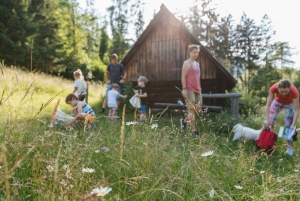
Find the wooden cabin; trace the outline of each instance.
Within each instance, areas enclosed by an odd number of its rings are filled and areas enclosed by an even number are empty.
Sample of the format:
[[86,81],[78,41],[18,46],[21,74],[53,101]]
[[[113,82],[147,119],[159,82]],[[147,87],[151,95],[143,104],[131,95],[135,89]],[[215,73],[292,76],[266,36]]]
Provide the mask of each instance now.
[[[201,48],[199,56],[197,60],[200,64],[201,72],[201,79],[202,93],[225,93],[225,90],[230,91],[235,85],[237,81],[196,38],[189,31],[182,22],[180,22],[162,3],[160,10],[149,24],[145,30],[125,56],[121,62],[124,65],[127,72],[127,81],[132,81],[135,85],[139,76],[143,75],[147,77],[149,81],[147,85],[148,95],[148,103],[149,107],[153,107],[154,103],[177,103],[178,98],[182,98],[181,91],[181,71],[183,63],[188,57],[187,50],[188,45],[193,44],[198,44]],[[225,101],[221,99],[215,101],[204,99],[204,104],[209,105],[217,105],[224,106]]]

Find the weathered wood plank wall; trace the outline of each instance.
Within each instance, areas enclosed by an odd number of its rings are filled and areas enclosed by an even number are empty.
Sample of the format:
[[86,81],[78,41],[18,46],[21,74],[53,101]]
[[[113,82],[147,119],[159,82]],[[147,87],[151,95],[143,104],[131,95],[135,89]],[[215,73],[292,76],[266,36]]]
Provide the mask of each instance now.
[[[141,75],[145,76],[151,81],[162,81],[181,80],[181,70],[183,62],[187,59],[187,46],[191,43],[191,39],[187,35],[187,34],[171,24],[166,20],[159,23],[154,31],[150,33],[146,40],[141,44],[139,44],[139,49],[134,55],[126,66],[125,66],[128,74],[127,77],[128,81],[134,81]],[[204,53],[200,52],[200,54],[197,60],[200,64],[201,68],[201,79],[212,79],[216,78],[216,66],[208,59]]]

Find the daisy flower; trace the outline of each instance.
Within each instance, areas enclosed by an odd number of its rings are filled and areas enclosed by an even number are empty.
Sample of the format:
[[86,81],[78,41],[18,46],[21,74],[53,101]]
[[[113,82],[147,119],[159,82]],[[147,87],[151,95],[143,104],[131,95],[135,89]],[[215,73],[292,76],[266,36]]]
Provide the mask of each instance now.
[[210,156],[215,152],[212,150],[207,152],[206,152],[200,155],[204,157]]
[[49,166],[46,167],[49,172],[53,172],[54,170],[54,166],[47,165]]
[[95,172],[95,170],[91,168],[83,168],[82,171],[84,173],[91,173]]
[[158,124],[152,124],[151,127],[151,129],[155,129],[158,128]]
[[112,189],[113,188],[104,187],[106,188],[99,187],[101,188],[96,188],[92,190],[90,194],[94,194],[92,195],[96,194],[97,196],[101,196],[102,197],[109,193]]
[[240,190],[244,188],[243,187],[238,185],[234,185],[234,187]]
[[99,150],[95,150],[95,153],[99,153]]
[[67,169],[68,167],[67,163],[66,165],[65,163],[63,166],[63,169]]
[[128,122],[126,122],[127,127],[129,125],[137,124],[135,123],[137,122],[130,121]]

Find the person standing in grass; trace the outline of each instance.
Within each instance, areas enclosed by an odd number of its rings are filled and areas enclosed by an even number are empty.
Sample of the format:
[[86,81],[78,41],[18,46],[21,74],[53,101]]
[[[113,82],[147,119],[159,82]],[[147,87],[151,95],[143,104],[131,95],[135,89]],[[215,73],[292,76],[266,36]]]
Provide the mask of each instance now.
[[119,118],[116,115],[116,110],[118,109],[117,98],[118,97],[123,98],[127,98],[127,95],[123,95],[119,93],[119,85],[115,83],[113,83],[112,85],[111,83],[112,89],[108,92],[107,96],[108,102],[108,107],[110,108],[108,116],[109,118],[114,119]]
[[74,88],[73,93],[76,93],[78,95],[79,101],[83,101],[86,97],[87,89],[87,85],[84,79],[84,77],[80,69],[77,69],[77,70],[73,72],[74,80],[75,78],[74,84]]
[[[286,110],[285,111],[285,128],[292,130],[296,127],[297,122],[299,115],[299,92],[297,88],[287,79],[283,79],[271,86],[269,90],[269,94],[267,98],[265,113],[264,127],[274,131],[274,126],[276,118],[282,109]],[[292,139],[288,141],[288,145],[286,153],[292,156],[294,151],[292,145],[293,141]]]
[[[111,62],[107,68],[106,75],[105,73],[107,83],[108,85],[105,98],[104,99],[100,113],[104,113],[107,103],[107,96],[108,92],[112,89],[112,85],[110,84],[114,83],[118,84],[119,87],[118,90],[121,95],[122,88],[122,84],[124,83],[127,76],[124,65],[119,63],[118,62],[118,58],[117,54],[113,54],[110,56]],[[118,95],[117,100],[117,104],[119,108],[121,98]]]
[[74,108],[72,111],[72,113],[75,118],[74,122],[71,123],[81,122],[85,122],[86,115],[88,118],[88,123],[94,127],[95,127],[94,123],[96,116],[91,106],[84,102],[79,100],[79,98],[76,94],[72,93],[67,96],[65,100],[66,103]]
[[181,129],[185,129],[188,123],[191,127],[191,136],[196,137],[200,137],[195,125],[195,114],[199,115],[202,109],[202,96],[201,92],[200,73],[200,68],[199,64],[196,60],[199,54],[200,50],[200,46],[198,45],[189,45],[188,48],[189,59],[185,61],[184,61],[182,69],[181,81],[182,85],[182,94],[185,99],[186,105],[187,103],[188,112],[187,117],[184,119],[180,119]]
[[138,81],[138,87],[139,85],[138,92],[135,96],[138,97],[140,97],[141,101],[140,116],[139,124],[145,122],[146,118],[146,109],[147,97],[147,93],[146,84],[148,83],[148,79],[144,76],[140,76],[137,81]]

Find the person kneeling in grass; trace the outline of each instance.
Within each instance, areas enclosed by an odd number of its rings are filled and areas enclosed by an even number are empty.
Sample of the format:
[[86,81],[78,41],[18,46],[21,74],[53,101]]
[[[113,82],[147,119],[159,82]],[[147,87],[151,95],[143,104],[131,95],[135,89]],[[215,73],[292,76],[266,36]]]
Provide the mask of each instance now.
[[86,103],[82,101],[79,101],[79,99],[77,95],[73,93],[70,93],[66,98],[66,103],[74,108],[72,111],[72,113],[75,118],[75,120],[67,125],[74,124],[81,122],[86,123],[86,117],[87,119],[87,123],[93,127],[95,127],[94,123],[96,116],[91,106]]

